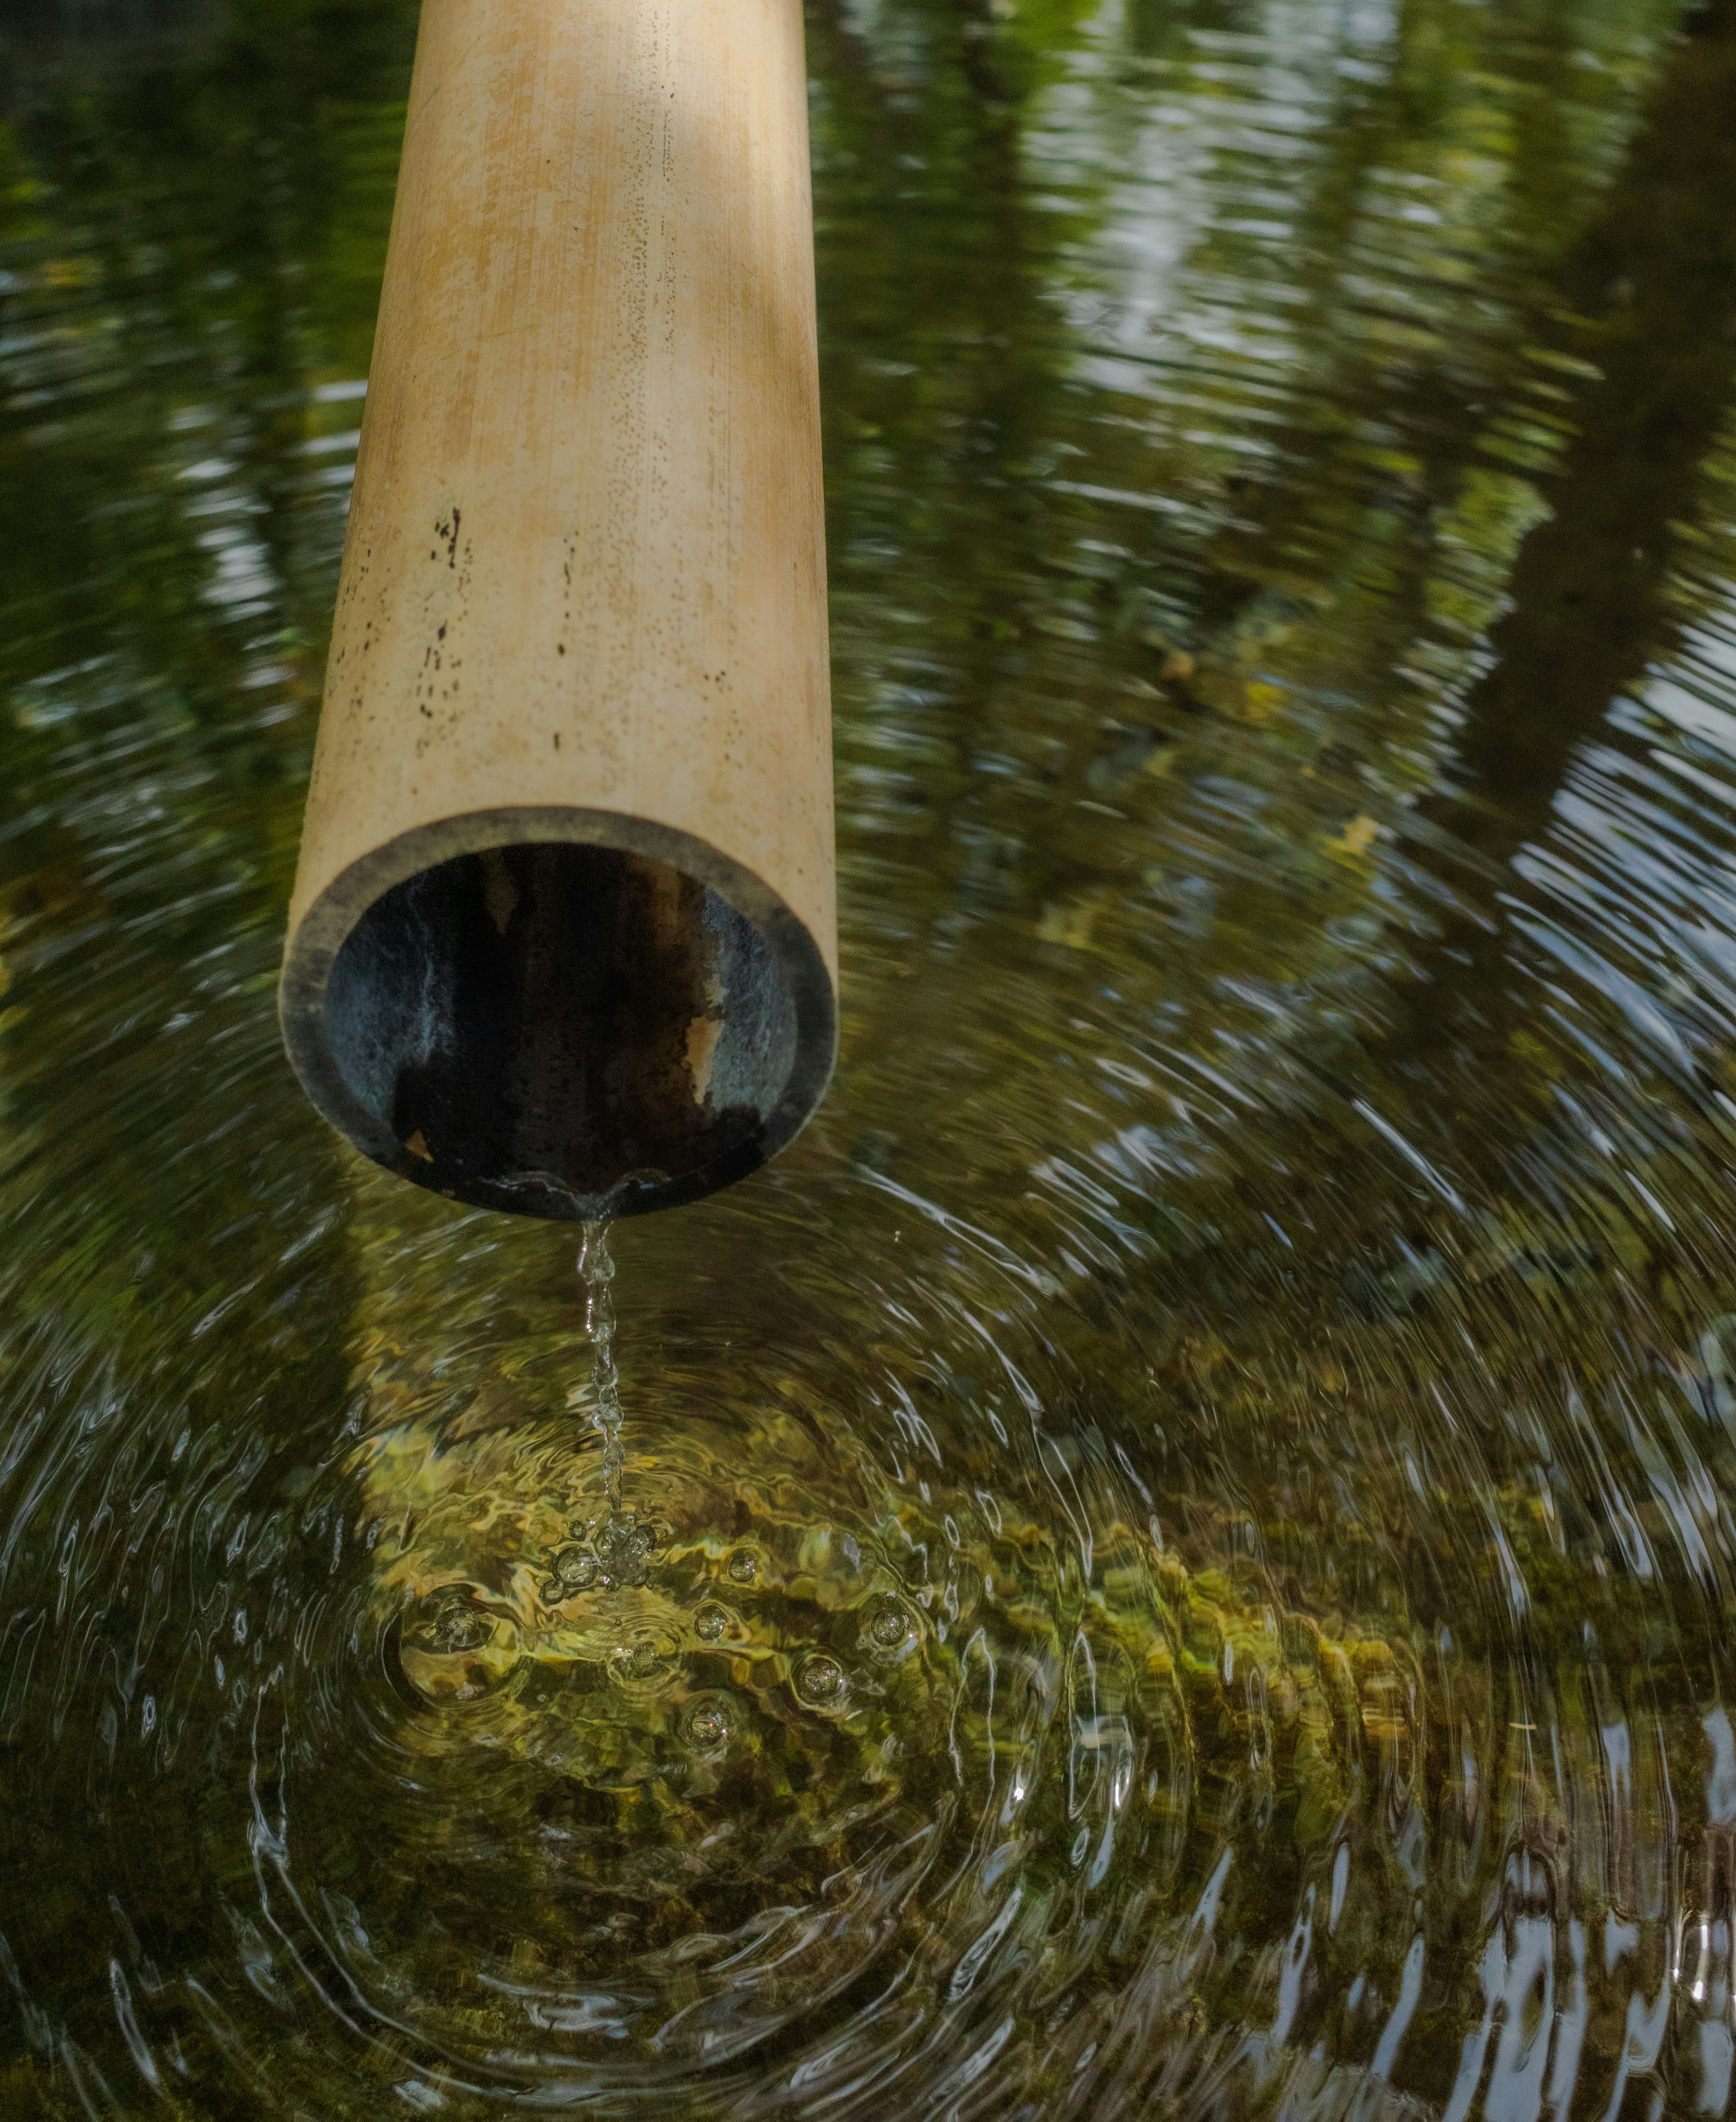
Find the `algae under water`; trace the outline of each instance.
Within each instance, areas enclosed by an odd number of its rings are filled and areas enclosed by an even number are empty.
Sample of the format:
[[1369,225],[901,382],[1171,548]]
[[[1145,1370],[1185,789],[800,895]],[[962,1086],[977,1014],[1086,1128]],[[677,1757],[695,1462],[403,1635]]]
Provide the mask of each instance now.
[[0,2116],[13,2118],[752,2117],[1652,2119],[1732,2110],[1736,1645],[1736,6],[1729,0],[810,0],[808,16],[828,445],[846,1020],[833,1092],[789,1153],[729,1194],[625,1231],[592,1327],[620,1310],[619,1464],[561,1234],[444,1205],[361,1166],[300,1099],[277,1041],[274,986],[415,34],[409,0],[22,0],[0,32]]

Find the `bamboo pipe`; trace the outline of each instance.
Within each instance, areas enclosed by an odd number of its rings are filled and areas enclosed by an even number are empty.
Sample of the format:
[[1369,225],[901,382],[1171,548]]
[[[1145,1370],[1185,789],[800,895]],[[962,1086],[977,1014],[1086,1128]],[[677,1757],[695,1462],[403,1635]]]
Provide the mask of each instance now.
[[800,0],[425,0],[324,697],[279,996],[285,1041],[303,1086],[329,1119],[376,1162],[460,1201],[550,1218],[638,1213],[698,1198],[754,1170],[790,1140],[823,1095],[835,1052],[837,979],[828,680],[806,91]]

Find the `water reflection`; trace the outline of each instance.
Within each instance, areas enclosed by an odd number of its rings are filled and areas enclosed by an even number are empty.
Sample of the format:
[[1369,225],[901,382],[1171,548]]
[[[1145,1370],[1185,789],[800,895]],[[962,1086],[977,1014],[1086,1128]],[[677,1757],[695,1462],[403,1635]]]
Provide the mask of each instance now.
[[483,2115],[581,2104],[607,2115],[1626,2118],[1729,2110],[1736,1755],[1729,1708],[1736,1364],[1729,1208],[1736,956],[1736,12],[1711,6],[1334,7],[1301,0],[814,0],[809,16],[829,450],[847,1017],[835,1094],[775,1171],[619,1239],[620,1465],[562,1241],[418,1199],[357,1166],[301,1104],[278,1053],[271,998],[406,86],[412,9],[254,0],[127,46],[26,24],[0,139],[4,323],[0,1330],[0,2102],[8,2115]]

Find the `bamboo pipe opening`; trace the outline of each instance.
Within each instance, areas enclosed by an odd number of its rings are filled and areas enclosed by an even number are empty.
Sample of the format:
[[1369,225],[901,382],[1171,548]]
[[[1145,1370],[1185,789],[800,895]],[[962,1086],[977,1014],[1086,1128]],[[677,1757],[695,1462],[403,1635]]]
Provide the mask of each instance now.
[[696,1199],[754,1171],[795,1133],[824,1088],[835,1037],[831,982],[808,931],[758,881],[703,844],[642,820],[563,811],[450,820],[355,867],[309,912],[286,970],[282,1021],[297,1073],[328,1117],[376,1161],[418,1184],[470,1204],[563,1220],[643,1213]]

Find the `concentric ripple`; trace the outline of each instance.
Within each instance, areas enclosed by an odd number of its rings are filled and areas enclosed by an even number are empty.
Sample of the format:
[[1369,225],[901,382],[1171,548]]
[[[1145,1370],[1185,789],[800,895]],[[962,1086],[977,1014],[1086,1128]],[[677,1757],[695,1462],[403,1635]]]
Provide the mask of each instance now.
[[416,29],[411,0],[21,11],[0,29],[0,2119],[364,2122],[573,2112],[643,2122],[1672,2122],[1736,2104],[1736,14],[1730,3],[1346,8],[1295,0],[823,0],[808,6],[837,706],[843,1049],[826,1107],[777,1166],[716,1200],[589,1244],[448,1205],[358,1166],[296,1091],[272,1004]]

